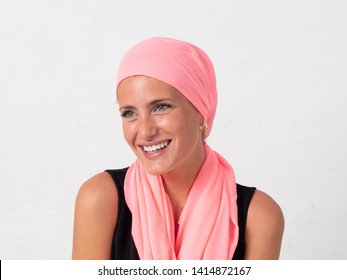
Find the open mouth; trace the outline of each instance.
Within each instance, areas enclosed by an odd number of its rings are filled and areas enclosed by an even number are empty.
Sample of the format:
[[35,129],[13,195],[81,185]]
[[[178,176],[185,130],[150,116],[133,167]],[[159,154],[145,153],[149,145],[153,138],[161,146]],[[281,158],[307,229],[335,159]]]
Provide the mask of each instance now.
[[154,153],[164,149],[170,144],[171,140],[168,140],[162,143],[160,143],[156,145],[146,146],[142,146],[142,147],[146,153]]

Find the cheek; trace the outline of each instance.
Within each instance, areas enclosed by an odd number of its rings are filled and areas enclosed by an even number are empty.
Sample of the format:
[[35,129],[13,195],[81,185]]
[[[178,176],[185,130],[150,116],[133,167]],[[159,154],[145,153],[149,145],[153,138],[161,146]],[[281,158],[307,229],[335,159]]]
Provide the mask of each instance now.
[[193,114],[190,114],[186,112],[184,113],[181,112],[176,114],[172,114],[169,118],[163,118],[160,122],[160,127],[165,128],[165,130],[178,137],[183,138],[181,137],[186,138],[188,142],[198,137],[200,137],[199,129],[200,123],[200,119],[197,115]]
[[181,134],[187,139],[187,143],[194,145],[194,143],[202,142],[203,138],[202,139],[202,134],[199,128],[203,121],[202,120],[201,116],[198,114],[191,114],[190,118],[185,119],[185,121]]
[[123,136],[126,141],[129,145],[132,145],[134,141],[135,136],[133,124],[132,126],[130,123],[125,123],[124,121],[122,125],[123,129]]
[[175,135],[181,131],[184,124],[184,123],[178,114],[174,114],[159,118],[156,120],[156,124],[158,128],[160,128],[165,131]]

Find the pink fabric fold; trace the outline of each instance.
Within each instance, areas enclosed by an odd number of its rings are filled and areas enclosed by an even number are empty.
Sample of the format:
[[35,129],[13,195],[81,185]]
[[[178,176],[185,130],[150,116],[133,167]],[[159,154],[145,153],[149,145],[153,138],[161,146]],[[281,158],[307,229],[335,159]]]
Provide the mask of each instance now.
[[161,176],[147,174],[143,166],[138,160],[129,168],[125,180],[125,195],[127,204],[132,213],[133,221],[132,234],[138,252],[141,259],[150,260],[200,260],[207,259],[228,260],[232,259],[238,239],[237,211],[235,181],[233,170],[225,159],[205,144],[206,159],[194,182],[179,221],[180,226],[175,240],[173,213],[170,201],[164,189]]
[[[179,228],[176,237],[172,206],[170,200],[165,191],[162,175],[149,175],[138,159],[130,166],[125,179],[125,194],[126,202],[132,214],[132,234],[140,259],[232,259],[238,241],[237,200],[235,176],[232,168],[226,160],[204,143],[206,158],[191,188],[185,205],[179,220]],[[189,43],[168,38],[152,38],[141,42],[130,49],[122,59],[118,74],[117,87],[122,80],[135,75],[145,75],[168,83],[182,93],[196,108],[208,123],[209,129],[205,136],[207,137],[211,130],[216,110],[217,100],[216,80],[213,66],[207,55],[199,48]]]

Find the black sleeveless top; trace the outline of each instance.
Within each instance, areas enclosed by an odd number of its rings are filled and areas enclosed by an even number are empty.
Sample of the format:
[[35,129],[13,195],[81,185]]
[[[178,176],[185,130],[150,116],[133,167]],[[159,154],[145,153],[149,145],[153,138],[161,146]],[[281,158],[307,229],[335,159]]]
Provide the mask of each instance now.
[[[132,215],[125,201],[124,190],[124,180],[128,167],[123,169],[106,170],[112,177],[117,188],[118,194],[118,218],[113,240],[112,251],[111,258],[117,260],[139,260],[138,252],[137,252],[131,232],[132,222]],[[244,259],[245,249],[245,231],[248,208],[256,188],[252,187],[247,187],[237,184],[237,198],[238,214],[239,236],[238,243],[232,260],[240,260]]]

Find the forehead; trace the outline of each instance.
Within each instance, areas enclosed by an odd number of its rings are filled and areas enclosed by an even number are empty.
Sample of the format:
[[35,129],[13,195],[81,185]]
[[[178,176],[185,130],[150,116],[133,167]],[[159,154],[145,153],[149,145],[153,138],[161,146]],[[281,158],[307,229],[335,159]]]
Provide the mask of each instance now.
[[162,81],[146,76],[133,76],[123,80],[119,85],[117,92],[117,98],[119,103],[122,104],[123,102],[136,101],[141,101],[143,102],[150,101],[153,99],[164,98],[168,98],[173,99],[178,101],[186,98],[174,87]]

